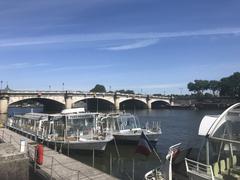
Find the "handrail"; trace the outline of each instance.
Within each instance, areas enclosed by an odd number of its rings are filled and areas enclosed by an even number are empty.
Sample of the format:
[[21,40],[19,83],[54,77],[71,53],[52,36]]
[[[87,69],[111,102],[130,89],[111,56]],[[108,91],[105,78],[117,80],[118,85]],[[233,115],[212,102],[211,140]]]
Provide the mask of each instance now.
[[195,175],[198,176],[208,179],[214,180],[215,179],[214,177],[213,170],[211,165],[204,164],[190,159],[185,158],[185,163],[187,172]]
[[[49,164],[51,165],[50,167],[42,165],[44,167],[51,170],[53,172],[54,170],[54,172],[59,178],[63,179],[67,179],[71,180],[68,178],[76,175],[77,177],[78,175],[77,179],[79,179],[79,175],[81,174],[82,175],[87,179],[92,179],[79,170],[73,169],[66,166],[57,160],[55,157],[46,155],[44,154],[43,156],[52,158],[54,161],[58,163],[58,165],[62,166],[62,167],[71,171],[75,172],[76,173],[69,175],[71,176],[64,176],[64,177],[60,175],[55,171],[53,165],[55,164]],[[5,130],[0,129],[0,132],[3,132],[1,133],[0,134],[0,139],[1,139],[5,142],[12,144],[14,142],[18,144],[16,145],[20,145],[20,140],[19,142],[10,134],[6,132],[5,131]],[[35,152],[35,148],[28,143],[26,144],[27,148],[27,154],[29,158],[33,161],[36,161]],[[8,142],[8,138],[9,136],[10,140]]]

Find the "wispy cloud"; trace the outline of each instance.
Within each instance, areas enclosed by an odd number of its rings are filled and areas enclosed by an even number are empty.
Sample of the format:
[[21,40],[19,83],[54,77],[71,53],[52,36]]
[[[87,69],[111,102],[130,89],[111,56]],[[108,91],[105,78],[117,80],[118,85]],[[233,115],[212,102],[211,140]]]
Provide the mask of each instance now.
[[84,42],[112,41],[129,40],[140,41],[135,43],[119,46],[106,48],[104,49],[115,50],[120,50],[137,48],[144,47],[154,44],[156,44],[159,39],[164,38],[190,37],[197,36],[210,36],[215,35],[213,36],[230,35],[240,35],[240,28],[225,28],[223,29],[210,29],[193,31],[171,32],[158,32],[136,33],[113,33],[91,34],[80,34],[62,35],[54,36],[34,37],[28,38],[10,39],[0,40],[0,47],[8,47],[23,46],[38,45],[42,45],[58,43]]
[[32,64],[25,62],[21,63],[16,63],[12,64],[0,65],[0,70],[4,70],[17,69],[22,69],[31,68],[40,67],[47,66],[50,64],[44,63],[40,63]]
[[55,67],[47,70],[45,70],[49,72],[58,71],[62,71],[77,70],[90,70],[103,69],[112,67],[114,65],[110,65],[110,64],[108,65],[99,65],[83,66],[69,66],[59,67]]
[[111,50],[127,50],[132,49],[141,48],[156,44],[157,42],[158,44],[159,39],[148,39],[140,41],[130,44],[117,46],[105,48],[102,49]]

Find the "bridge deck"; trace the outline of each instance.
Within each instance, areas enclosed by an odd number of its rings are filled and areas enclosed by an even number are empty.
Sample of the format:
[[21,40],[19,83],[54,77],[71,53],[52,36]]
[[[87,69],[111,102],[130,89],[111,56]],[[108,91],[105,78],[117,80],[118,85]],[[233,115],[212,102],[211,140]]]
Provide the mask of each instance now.
[[[43,164],[39,166],[36,171],[47,178],[67,180],[93,179],[105,180],[106,179],[117,179],[107,174],[96,169],[86,165],[82,163],[81,162],[59,153],[49,148],[44,146],[44,157]],[[25,137],[10,130],[5,128],[1,128],[0,131],[0,139],[4,141],[5,142],[13,144],[18,150],[20,147],[20,140],[24,139],[26,140],[28,145],[27,147],[28,151],[27,152],[29,155],[30,159],[34,159],[34,141]]]

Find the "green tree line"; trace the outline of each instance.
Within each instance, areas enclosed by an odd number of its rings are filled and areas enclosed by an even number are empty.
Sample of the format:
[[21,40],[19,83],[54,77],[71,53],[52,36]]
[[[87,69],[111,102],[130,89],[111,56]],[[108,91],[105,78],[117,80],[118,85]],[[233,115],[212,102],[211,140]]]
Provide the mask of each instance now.
[[236,72],[231,75],[227,77],[223,77],[220,81],[214,80],[209,80],[211,81],[205,80],[194,80],[194,82],[189,82],[187,86],[189,91],[193,92],[200,95],[204,93],[206,91],[210,90],[214,96],[218,93],[220,97],[221,96],[240,97],[240,73],[238,72]]
[[[96,84],[94,88],[89,91],[92,92],[98,92],[102,93],[107,92],[105,86],[100,84]],[[132,90],[125,90],[121,89],[123,90],[116,90],[115,92],[123,93],[124,94],[134,94],[136,93]]]

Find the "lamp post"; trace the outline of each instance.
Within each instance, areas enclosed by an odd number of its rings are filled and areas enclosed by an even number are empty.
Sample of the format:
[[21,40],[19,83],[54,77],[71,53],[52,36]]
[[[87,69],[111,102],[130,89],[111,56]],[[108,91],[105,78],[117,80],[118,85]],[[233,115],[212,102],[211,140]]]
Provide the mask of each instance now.
[[2,86],[3,82],[2,80],[0,81],[1,85],[1,89],[2,91]]
[[64,85],[65,85],[63,81],[62,85],[62,89],[64,92]]

